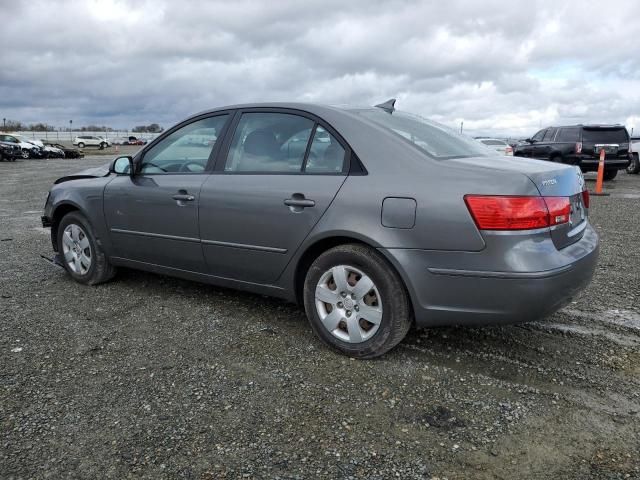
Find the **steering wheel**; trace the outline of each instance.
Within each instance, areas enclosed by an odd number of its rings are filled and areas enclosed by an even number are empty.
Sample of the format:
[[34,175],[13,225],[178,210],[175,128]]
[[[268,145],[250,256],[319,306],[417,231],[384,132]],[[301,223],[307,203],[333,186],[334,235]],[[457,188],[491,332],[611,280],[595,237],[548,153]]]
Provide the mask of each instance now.
[[[179,167],[179,172],[193,172],[204,171],[204,167],[199,163],[194,161],[188,161],[181,165],[180,169]],[[199,169],[201,170],[193,170],[189,168],[190,165],[195,165]]]

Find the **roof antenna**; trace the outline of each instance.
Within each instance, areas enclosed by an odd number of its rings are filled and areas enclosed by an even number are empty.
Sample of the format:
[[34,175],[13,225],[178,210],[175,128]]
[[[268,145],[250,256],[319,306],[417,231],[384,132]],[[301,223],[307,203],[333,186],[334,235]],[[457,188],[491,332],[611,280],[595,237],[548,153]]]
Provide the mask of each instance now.
[[395,107],[394,107],[396,100],[395,98],[392,98],[383,103],[376,105],[375,106],[375,107],[380,108],[391,114],[395,111]]

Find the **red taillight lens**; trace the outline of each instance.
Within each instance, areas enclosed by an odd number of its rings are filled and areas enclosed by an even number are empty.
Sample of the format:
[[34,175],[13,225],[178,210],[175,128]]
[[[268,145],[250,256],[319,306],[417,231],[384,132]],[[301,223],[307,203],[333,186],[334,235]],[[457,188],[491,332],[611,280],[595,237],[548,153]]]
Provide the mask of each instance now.
[[570,217],[571,211],[570,201],[568,197],[543,197],[549,213],[549,226],[559,225],[568,222]]
[[576,154],[580,154],[582,151],[582,142],[576,142],[575,148],[575,152]]
[[582,190],[582,198],[584,207],[588,209],[590,206],[590,199],[589,192],[588,190],[584,190],[583,192]]
[[511,146],[507,146],[505,150],[506,153],[511,153],[513,152],[513,148]]
[[531,197],[466,195],[464,198],[471,214],[480,230],[524,230],[542,228],[569,222],[570,213],[570,202],[568,197]]

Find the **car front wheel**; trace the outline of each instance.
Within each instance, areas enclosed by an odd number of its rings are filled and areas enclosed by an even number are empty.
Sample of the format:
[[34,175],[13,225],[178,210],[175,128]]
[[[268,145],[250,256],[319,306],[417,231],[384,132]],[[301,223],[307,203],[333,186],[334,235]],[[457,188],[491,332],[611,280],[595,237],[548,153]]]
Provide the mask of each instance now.
[[86,145],[82,142],[81,142],[76,145],[80,148],[84,148],[85,146]]
[[58,227],[58,250],[62,257],[64,267],[71,277],[78,282],[89,285],[94,285],[108,281],[115,275],[115,269],[109,262],[101,246],[97,243],[92,229],[88,221],[79,212],[71,212],[64,216]]
[[389,263],[375,250],[363,245],[349,244],[335,247],[323,253],[313,262],[306,275],[303,294],[305,309],[312,328],[318,337],[331,347],[349,356],[359,358],[372,358],[382,355],[397,345],[405,336],[411,326],[411,312],[409,299],[401,279]]
[[614,169],[609,169],[611,170],[605,170],[604,173],[603,177],[604,181],[608,181],[612,180],[617,176],[618,170]]
[[640,173],[640,161],[639,154],[634,152],[630,163],[628,167],[627,168],[627,172],[630,174],[636,174]]
[[28,159],[30,156],[29,151],[25,149],[23,149],[21,155],[23,159]]

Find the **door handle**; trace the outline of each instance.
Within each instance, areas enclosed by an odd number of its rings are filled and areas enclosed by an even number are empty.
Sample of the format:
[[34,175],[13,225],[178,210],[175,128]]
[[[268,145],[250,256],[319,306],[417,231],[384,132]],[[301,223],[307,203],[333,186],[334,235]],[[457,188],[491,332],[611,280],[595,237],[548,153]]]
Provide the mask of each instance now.
[[188,194],[176,194],[172,196],[173,199],[177,201],[193,201],[195,200],[195,196]]
[[301,198],[303,199],[290,198],[292,199],[288,199],[284,200],[284,204],[291,207],[300,207],[304,208],[309,207],[314,207],[315,205],[315,201],[308,199]]

